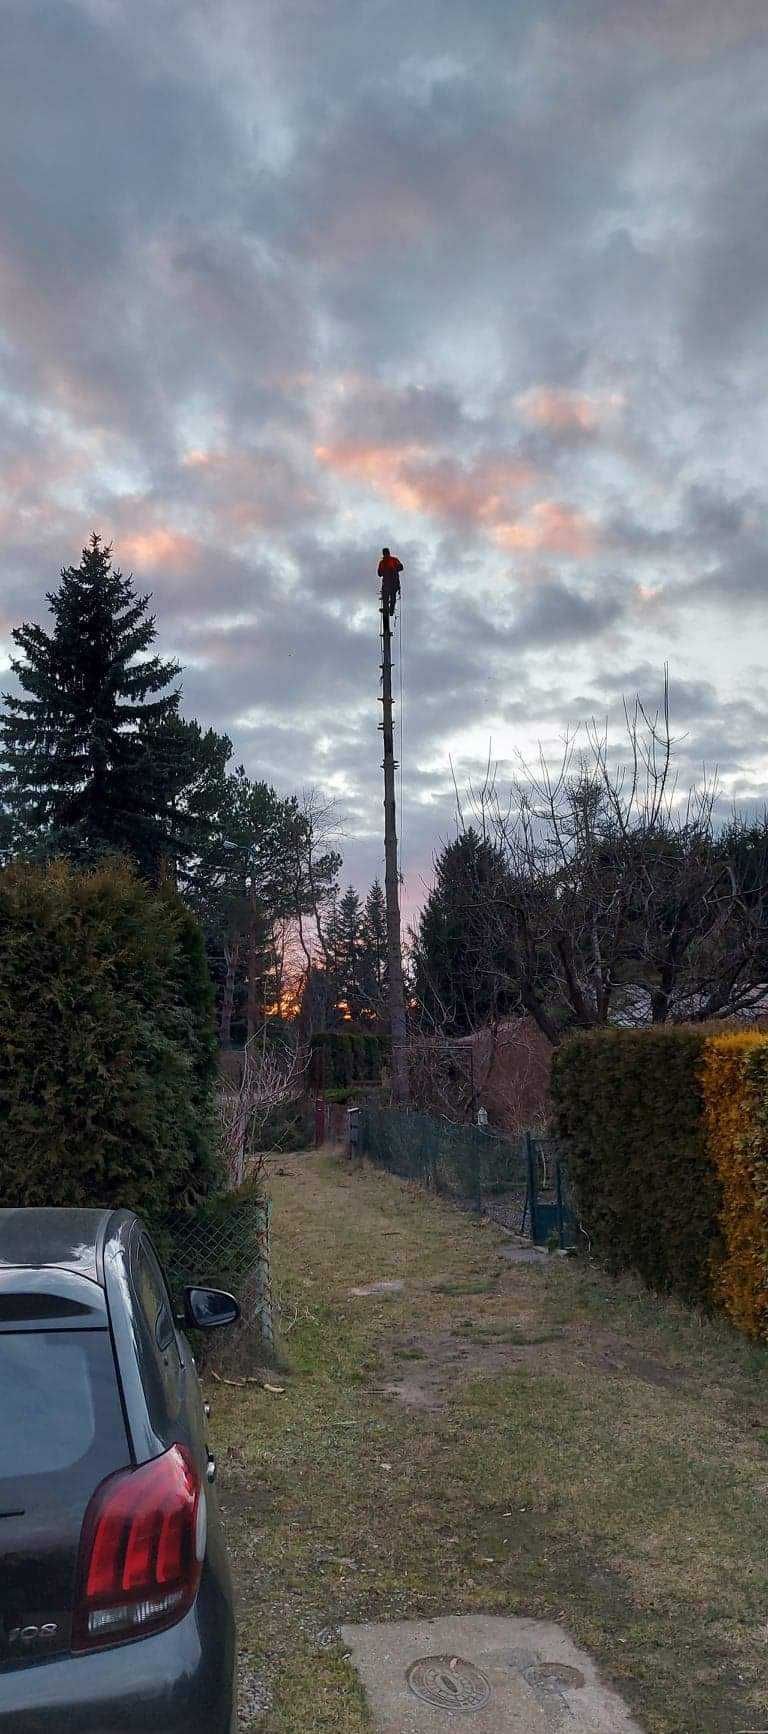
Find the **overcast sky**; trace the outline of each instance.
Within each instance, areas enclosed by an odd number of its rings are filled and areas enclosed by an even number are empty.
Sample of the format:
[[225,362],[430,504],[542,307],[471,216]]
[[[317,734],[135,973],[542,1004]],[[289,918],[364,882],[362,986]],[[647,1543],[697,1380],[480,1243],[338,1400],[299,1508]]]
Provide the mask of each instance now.
[[339,796],[347,874],[363,887],[382,862],[376,565],[383,542],[405,561],[404,857],[412,901],[428,873],[433,845],[451,829],[451,760],[460,783],[487,757],[554,749],[566,725],[591,714],[617,716],[622,693],[657,697],[666,660],[687,775],[717,763],[726,795],[762,800],[768,777],[766,646],[768,395],[768,7],[751,0],[0,0],[0,653],[20,618],[44,618],[44,595],[95,527],[114,542],[115,560],[153,595],[162,646],[184,662],[184,710],[229,732],[249,770],[287,790],[315,781]]

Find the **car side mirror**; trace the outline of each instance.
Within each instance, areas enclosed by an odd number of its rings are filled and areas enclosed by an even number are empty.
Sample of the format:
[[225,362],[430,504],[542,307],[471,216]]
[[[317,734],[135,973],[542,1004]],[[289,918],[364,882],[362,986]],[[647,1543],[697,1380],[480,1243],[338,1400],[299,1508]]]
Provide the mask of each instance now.
[[237,1322],[241,1315],[241,1309],[236,1299],[227,1292],[213,1288],[194,1286],[187,1286],[184,1290],[184,1322],[187,1327],[198,1330],[209,1330]]

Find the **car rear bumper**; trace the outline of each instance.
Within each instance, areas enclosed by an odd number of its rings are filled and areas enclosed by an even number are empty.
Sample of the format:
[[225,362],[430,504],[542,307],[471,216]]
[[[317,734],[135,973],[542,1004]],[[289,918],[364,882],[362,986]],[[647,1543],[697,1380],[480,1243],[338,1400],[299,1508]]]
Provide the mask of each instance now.
[[169,1631],[90,1655],[68,1656],[0,1674],[0,1734],[124,1734],[233,1734],[235,1641],[232,1615],[214,1592],[205,1593],[205,1580],[195,1605],[186,1617]]

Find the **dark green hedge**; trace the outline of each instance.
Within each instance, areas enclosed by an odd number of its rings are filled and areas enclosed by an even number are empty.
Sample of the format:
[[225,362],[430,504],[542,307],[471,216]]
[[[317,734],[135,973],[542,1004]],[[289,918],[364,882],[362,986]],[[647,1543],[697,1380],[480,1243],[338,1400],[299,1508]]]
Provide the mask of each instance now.
[[689,1302],[707,1304],[711,1296],[711,1264],[719,1258],[720,1187],[708,1156],[703,1111],[701,1073],[706,1032],[698,1028],[667,1027],[640,1031],[602,1030],[570,1038],[555,1052],[551,1084],[557,1132],[565,1143],[581,1221],[588,1235],[593,1255],[613,1273],[634,1269],[650,1287],[676,1293]]
[[346,1086],[333,1089],[326,1089],[323,1096],[327,1102],[343,1106],[356,1102],[362,1105],[366,1103],[377,1099],[381,1087],[377,1084],[364,1083],[356,1085]]
[[182,1209],[204,1198],[218,1182],[212,1106],[215,1066],[213,997],[198,925],[173,892],[151,890],[125,864],[109,864],[87,874],[59,861],[47,867],[17,864],[0,873],[0,1202],[5,1205],[130,1205],[157,1222],[171,1205]]
[[350,1087],[357,1083],[380,1083],[382,1070],[388,1063],[390,1047],[388,1038],[369,1034],[357,1034],[343,1030],[320,1033],[312,1037],[310,1076],[314,1088],[332,1090]]

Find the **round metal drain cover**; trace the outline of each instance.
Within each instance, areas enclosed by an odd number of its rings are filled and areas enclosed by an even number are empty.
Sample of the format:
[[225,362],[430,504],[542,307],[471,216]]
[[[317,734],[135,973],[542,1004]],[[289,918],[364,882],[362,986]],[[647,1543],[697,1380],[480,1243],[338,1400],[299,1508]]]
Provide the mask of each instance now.
[[527,1673],[527,1677],[532,1684],[570,1689],[582,1688],[585,1684],[585,1677],[578,1669],[563,1663],[552,1661],[535,1665]]
[[459,1657],[447,1655],[425,1657],[411,1664],[406,1673],[406,1681],[412,1694],[434,1708],[470,1712],[481,1709],[489,1702],[491,1691],[487,1679],[474,1665]]

